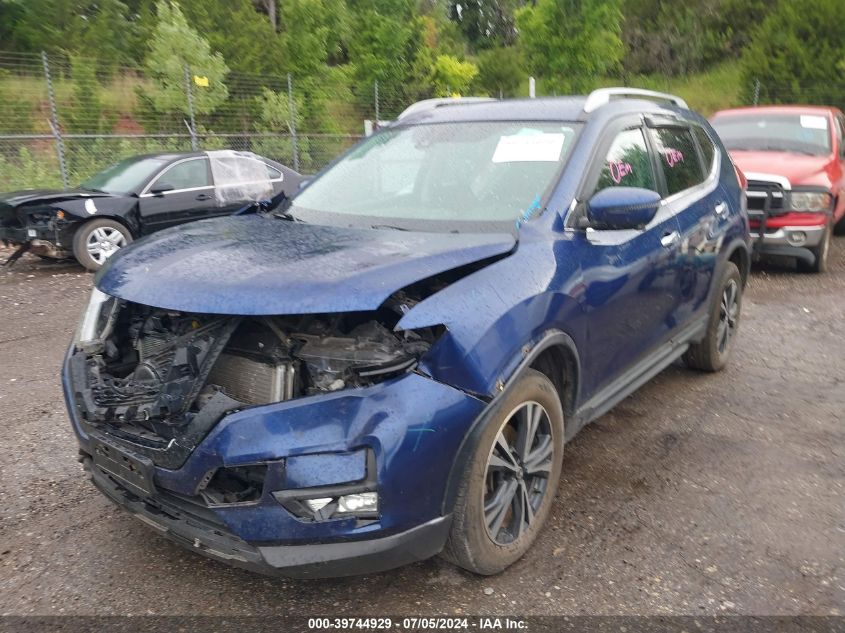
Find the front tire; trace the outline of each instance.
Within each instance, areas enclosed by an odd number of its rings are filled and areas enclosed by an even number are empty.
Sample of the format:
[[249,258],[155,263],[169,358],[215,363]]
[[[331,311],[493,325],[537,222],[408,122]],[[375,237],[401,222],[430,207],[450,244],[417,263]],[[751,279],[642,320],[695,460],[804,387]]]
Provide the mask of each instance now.
[[702,371],[713,372],[719,371],[725,367],[730,357],[740,319],[742,296],[742,280],[739,270],[733,262],[727,262],[711,305],[707,329],[704,339],[691,345],[682,358],[688,367]]
[[825,231],[820,244],[811,250],[815,258],[814,264],[809,264],[802,260],[797,260],[797,267],[800,272],[809,273],[822,273],[827,270],[827,266],[831,240],[831,236],[833,229],[829,226]]
[[499,573],[518,560],[534,542],[549,513],[559,482],[563,454],[564,420],[560,399],[552,382],[543,373],[528,369],[497,405],[497,412],[486,424],[458,492],[450,535],[443,553],[444,558],[474,573],[488,575]]
[[89,271],[96,271],[118,250],[131,243],[133,239],[128,229],[117,221],[105,218],[96,218],[85,223],[77,229],[73,239],[73,253],[78,262]]

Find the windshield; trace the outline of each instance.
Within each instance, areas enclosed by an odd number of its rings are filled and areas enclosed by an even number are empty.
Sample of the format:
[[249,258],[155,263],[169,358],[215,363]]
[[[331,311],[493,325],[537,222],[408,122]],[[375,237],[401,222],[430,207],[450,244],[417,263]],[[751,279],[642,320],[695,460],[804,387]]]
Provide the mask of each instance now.
[[100,172],[81,184],[79,188],[114,193],[131,193],[136,191],[164,166],[165,162],[162,158],[134,158],[123,160]]
[[543,197],[555,179],[573,143],[577,125],[557,122],[465,122],[412,126],[386,130],[364,141],[298,195],[289,211],[294,218],[318,223],[384,226],[395,228],[466,230],[486,224],[511,223],[538,211]]
[[728,150],[775,151],[816,155],[825,155],[831,152],[831,141],[827,117],[823,115],[805,114],[767,114],[750,113],[746,114],[728,114],[717,117],[711,122]]

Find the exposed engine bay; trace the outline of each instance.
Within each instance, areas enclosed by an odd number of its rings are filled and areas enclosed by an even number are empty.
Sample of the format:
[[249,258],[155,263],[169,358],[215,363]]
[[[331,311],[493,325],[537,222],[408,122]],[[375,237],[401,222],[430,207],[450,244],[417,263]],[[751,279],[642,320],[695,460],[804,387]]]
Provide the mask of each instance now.
[[79,345],[70,362],[79,413],[85,422],[110,433],[155,448],[169,447],[175,441],[189,452],[225,412],[244,407],[280,402],[310,395],[369,385],[412,370],[440,333],[435,327],[419,331],[392,331],[397,321],[416,302],[400,292],[376,312],[280,317],[248,317],[190,314],[144,306],[111,298],[99,316],[95,342]]

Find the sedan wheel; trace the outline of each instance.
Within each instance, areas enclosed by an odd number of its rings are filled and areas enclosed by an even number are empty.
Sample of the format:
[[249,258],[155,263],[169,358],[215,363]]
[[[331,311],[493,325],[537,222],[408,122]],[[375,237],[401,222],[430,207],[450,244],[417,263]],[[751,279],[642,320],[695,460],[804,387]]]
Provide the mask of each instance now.
[[77,229],[74,239],[74,254],[78,261],[86,268],[93,271],[97,270],[116,252],[133,241],[128,229],[117,221],[102,218],[89,221]]

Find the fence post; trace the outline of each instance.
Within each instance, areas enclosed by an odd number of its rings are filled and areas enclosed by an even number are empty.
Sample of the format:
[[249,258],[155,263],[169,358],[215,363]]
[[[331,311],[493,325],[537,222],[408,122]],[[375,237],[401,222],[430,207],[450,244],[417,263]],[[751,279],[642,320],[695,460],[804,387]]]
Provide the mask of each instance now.
[[291,73],[287,73],[287,82],[289,106],[289,126],[292,139],[293,159],[293,170],[299,172],[299,153],[295,119],[296,109],[293,94],[293,86]]
[[379,102],[379,86],[378,81],[376,78],[374,81],[374,102],[375,110],[374,108],[376,125],[377,126],[380,119]]
[[759,106],[759,101],[761,85],[759,79],[755,79],[754,93],[753,98],[753,106]]
[[191,75],[189,66],[185,63],[184,68],[184,77],[188,111],[190,121],[189,128],[189,132],[191,139],[191,146],[193,151],[198,151],[198,142],[196,134],[195,115],[193,97],[193,92],[191,82]]
[[529,98],[535,98],[536,94],[536,86],[535,79],[533,76],[529,76]]
[[48,121],[56,143],[56,150],[59,163],[60,173],[64,189],[69,187],[64,151],[64,146],[58,121],[56,101],[49,66],[49,61],[46,52],[42,51],[42,60],[47,87],[51,118]]

